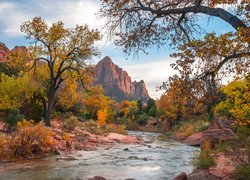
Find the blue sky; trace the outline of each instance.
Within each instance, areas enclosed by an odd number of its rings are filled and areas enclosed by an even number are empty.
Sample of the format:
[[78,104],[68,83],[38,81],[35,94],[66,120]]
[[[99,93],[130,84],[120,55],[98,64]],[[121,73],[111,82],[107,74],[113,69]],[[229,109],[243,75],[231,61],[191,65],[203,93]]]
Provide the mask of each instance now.
[[[49,23],[52,23],[61,20],[64,22],[67,27],[71,27],[77,24],[88,24],[92,28],[102,29],[104,20],[102,19],[98,19],[96,15],[100,7],[100,2],[97,0],[0,0],[0,41],[5,43],[10,49],[15,46],[28,45],[28,41],[24,39],[24,35],[20,31],[20,25],[24,22],[33,18],[33,17],[40,16]],[[158,49],[153,47],[149,51],[149,56],[142,53],[136,58],[131,57],[125,58],[127,57],[120,48],[114,46],[112,43],[105,40],[105,34],[103,34],[104,38],[98,45],[101,52],[101,57],[93,60],[94,63],[106,56],[110,56],[115,63],[128,72],[132,79],[138,81],[142,79],[144,80],[148,89],[150,96],[154,98],[159,98],[162,92],[156,92],[156,86],[158,86],[170,76],[175,73],[170,66],[175,60],[170,58],[169,55],[173,51],[167,47]],[[201,25],[209,32],[215,32],[219,34],[233,30],[228,24],[216,18],[211,18],[209,26],[207,19],[205,17],[200,20]]]

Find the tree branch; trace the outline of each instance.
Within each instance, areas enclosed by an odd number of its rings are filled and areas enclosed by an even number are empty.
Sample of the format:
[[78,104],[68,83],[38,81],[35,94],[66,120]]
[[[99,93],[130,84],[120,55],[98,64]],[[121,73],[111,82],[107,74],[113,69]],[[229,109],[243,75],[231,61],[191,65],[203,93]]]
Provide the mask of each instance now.
[[231,25],[236,29],[240,27],[247,28],[247,25],[241,20],[237,17],[232,14],[221,8],[213,8],[205,6],[199,5],[197,7],[197,4],[194,6],[180,8],[176,8],[163,10],[159,9],[155,9],[148,7],[144,6],[140,0],[137,0],[138,3],[141,9],[141,10],[150,12],[153,14],[157,14],[157,16],[161,16],[159,17],[166,16],[176,14],[198,13],[201,13],[213,16],[218,17],[225,21]]
[[250,56],[250,52],[239,53],[233,52],[235,53],[226,57],[221,61],[219,63],[216,67],[215,69],[208,71],[205,72],[197,76],[195,79],[199,79],[212,75],[210,76],[215,76],[217,72],[221,69],[224,64],[233,59],[245,57]]

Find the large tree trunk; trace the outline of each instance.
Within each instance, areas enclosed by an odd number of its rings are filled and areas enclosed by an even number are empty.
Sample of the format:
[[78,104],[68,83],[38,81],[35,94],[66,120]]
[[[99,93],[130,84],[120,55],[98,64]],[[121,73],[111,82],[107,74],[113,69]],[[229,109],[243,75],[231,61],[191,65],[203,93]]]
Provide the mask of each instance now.
[[55,91],[56,93],[55,89],[54,85],[55,85],[53,80],[51,80],[50,87],[50,91],[48,97],[48,107],[47,107],[45,115],[46,115],[45,118],[45,124],[48,126],[52,125],[50,123],[51,119],[51,115],[53,111],[53,107],[55,103]]
[[53,107],[51,103],[48,103],[48,108],[46,109],[45,116],[45,122],[46,126],[50,126],[51,124],[50,123],[51,117],[52,111],[53,113],[53,108],[51,107]]
[[52,94],[52,95],[48,97],[48,106],[45,113],[45,123],[48,127],[49,125],[50,127],[51,115],[53,111],[53,106],[55,101],[54,96],[54,94]]

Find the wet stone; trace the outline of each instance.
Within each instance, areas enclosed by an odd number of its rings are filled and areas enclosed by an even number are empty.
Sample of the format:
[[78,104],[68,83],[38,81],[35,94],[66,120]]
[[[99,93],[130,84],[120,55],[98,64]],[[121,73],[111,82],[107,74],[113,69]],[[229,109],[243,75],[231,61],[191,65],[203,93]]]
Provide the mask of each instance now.
[[107,179],[101,176],[95,176],[92,178],[87,179],[90,180],[105,180]]

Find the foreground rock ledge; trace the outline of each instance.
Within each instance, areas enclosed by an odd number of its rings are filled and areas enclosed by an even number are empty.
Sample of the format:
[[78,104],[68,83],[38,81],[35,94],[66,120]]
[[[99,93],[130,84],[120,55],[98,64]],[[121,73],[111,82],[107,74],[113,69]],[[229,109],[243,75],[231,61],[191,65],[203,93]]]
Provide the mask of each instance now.
[[230,180],[231,178],[231,176],[235,170],[236,163],[233,156],[227,155],[224,153],[216,153],[218,154],[214,154],[213,156],[216,162],[216,166],[208,169],[199,169],[195,170],[191,173],[188,176],[187,174],[183,172],[174,178],[174,180]]

